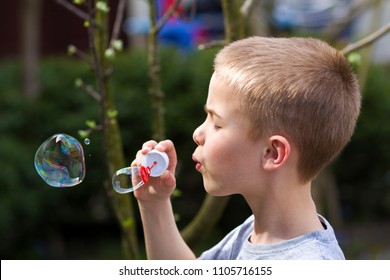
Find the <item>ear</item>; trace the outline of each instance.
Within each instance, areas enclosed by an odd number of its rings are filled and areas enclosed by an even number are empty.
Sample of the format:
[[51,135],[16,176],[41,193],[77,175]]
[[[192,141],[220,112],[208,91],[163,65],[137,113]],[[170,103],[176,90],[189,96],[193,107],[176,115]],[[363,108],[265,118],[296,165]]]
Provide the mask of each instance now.
[[265,149],[262,160],[262,164],[265,171],[273,171],[280,168],[287,160],[290,156],[291,150],[291,146],[289,142],[285,137],[278,135],[272,135],[268,140],[268,144]]

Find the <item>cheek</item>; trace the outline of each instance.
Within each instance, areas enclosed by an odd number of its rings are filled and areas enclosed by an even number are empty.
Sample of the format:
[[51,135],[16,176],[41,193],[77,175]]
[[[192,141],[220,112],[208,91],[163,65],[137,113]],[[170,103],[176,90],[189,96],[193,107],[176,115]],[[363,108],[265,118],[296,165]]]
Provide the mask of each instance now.
[[217,141],[214,141],[207,147],[208,151],[208,158],[210,162],[213,166],[214,167],[221,169],[230,166],[232,150],[226,142],[222,142],[218,143]]
[[210,147],[210,151],[208,165],[207,167],[212,175],[222,184],[229,184],[229,182],[236,183],[235,181],[239,178],[240,174],[240,165],[242,165],[239,148],[226,145],[226,142],[225,145],[214,145],[214,147]]
[[236,145],[228,147],[221,149],[221,147],[216,147],[214,151],[215,153],[215,158],[214,167],[218,169],[220,174],[229,180],[237,182],[237,180],[241,181],[245,180],[250,177],[259,170],[261,164],[259,152],[255,147],[247,146],[249,145]]

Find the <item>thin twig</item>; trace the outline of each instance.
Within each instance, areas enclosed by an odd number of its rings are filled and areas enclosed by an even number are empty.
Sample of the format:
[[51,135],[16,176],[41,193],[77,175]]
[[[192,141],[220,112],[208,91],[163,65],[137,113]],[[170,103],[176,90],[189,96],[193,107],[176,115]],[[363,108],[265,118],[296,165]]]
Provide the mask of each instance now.
[[75,55],[85,62],[90,66],[93,68],[93,64],[89,55],[76,47],[77,46],[72,45],[70,46],[68,46],[68,54],[71,55]]
[[[105,102],[104,101],[106,94],[105,95],[105,90],[103,72],[101,68],[102,67],[102,63],[100,60],[95,43],[95,25],[92,24],[88,26],[88,37],[89,47],[91,51],[93,59],[94,68],[96,75],[97,82],[98,88],[98,92],[100,104],[101,107],[104,107]],[[89,18],[94,18],[94,2],[93,0],[89,0],[88,2],[88,6]],[[102,114],[105,112],[105,108],[101,108],[103,109],[101,110]],[[105,124],[103,122],[103,129],[105,128]]]
[[156,25],[152,27],[152,31],[157,34],[160,30],[165,24],[168,20],[173,14],[176,10],[180,4],[181,0],[175,0],[175,1],[171,6],[164,14],[162,18],[158,21]]
[[111,39],[110,44],[116,40],[118,39],[121,25],[123,18],[125,7],[126,1],[124,0],[120,0],[118,4],[117,11],[115,19],[114,27],[113,28],[112,35]]
[[204,50],[204,49],[216,47],[221,46],[225,46],[227,42],[225,41],[227,40],[216,40],[208,42],[198,45],[198,49],[200,50]]
[[93,132],[98,131],[102,131],[102,125],[96,125],[95,127],[86,129],[87,130],[83,130],[81,131],[88,135],[87,137],[90,137]]
[[351,43],[341,50],[342,55],[346,55],[351,52],[361,48],[372,43],[373,42],[383,36],[390,31],[390,22],[376,31],[372,33],[366,37],[354,43]]
[[65,0],[56,0],[56,2],[73,13],[77,16],[85,21],[89,21],[90,23],[90,24],[94,25],[95,23],[94,19],[89,17],[88,13],[85,12]]
[[77,48],[76,49],[75,54],[80,58],[85,61],[89,64],[91,64],[90,57],[84,52]]
[[86,84],[81,80],[77,80],[76,82],[78,87],[84,90],[84,92],[85,92],[93,98],[99,102],[100,102],[101,98],[101,97],[98,92],[94,90],[94,89],[91,85],[87,84]]
[[252,0],[245,0],[245,1],[241,7],[240,6],[240,11],[242,15],[242,16],[246,17],[249,13],[249,10],[250,12],[252,5],[253,7],[254,1]]
[[323,33],[329,38],[333,40],[333,39],[337,38],[344,29],[356,18],[365,11],[372,8],[372,6],[374,6],[378,4],[378,3],[383,0],[355,0],[357,1],[352,1],[351,5],[349,6],[347,14],[342,18],[330,23]]

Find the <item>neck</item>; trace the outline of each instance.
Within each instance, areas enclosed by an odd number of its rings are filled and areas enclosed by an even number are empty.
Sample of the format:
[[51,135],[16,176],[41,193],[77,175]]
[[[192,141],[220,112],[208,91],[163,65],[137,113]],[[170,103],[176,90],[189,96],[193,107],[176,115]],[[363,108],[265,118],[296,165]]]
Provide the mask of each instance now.
[[300,185],[274,185],[256,196],[252,195],[247,197],[244,196],[252,210],[255,218],[253,233],[250,240],[252,243],[265,244],[275,243],[290,239],[314,231],[319,230],[323,228],[318,218],[316,208],[311,196],[311,183]]

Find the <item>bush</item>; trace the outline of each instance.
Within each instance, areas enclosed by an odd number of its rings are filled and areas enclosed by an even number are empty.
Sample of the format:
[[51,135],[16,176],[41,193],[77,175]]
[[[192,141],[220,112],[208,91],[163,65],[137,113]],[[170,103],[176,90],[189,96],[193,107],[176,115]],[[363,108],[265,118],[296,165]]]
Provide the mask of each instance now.
[[373,66],[370,70],[363,96],[362,108],[355,133],[351,141],[339,158],[336,163],[336,174],[340,187],[341,200],[344,214],[347,221],[378,220],[390,216],[390,150],[388,149],[390,141],[390,124],[389,120],[390,112],[390,80],[388,79],[390,72],[390,68],[386,67]]
[[[93,75],[83,63],[69,58],[53,57],[42,60],[40,68],[42,91],[39,101],[28,101],[21,93],[20,65],[16,61],[2,62],[0,69],[0,183],[0,245],[2,258],[45,259],[55,258],[98,259],[121,258],[120,232],[105,195],[103,183],[110,183],[105,173],[101,148],[101,139],[98,133],[92,134],[90,146],[83,145],[86,157],[87,174],[83,183],[72,188],[53,188],[45,184],[35,171],[33,160],[35,152],[42,142],[55,133],[62,132],[78,137],[77,131],[86,128],[86,120],[98,121],[99,107],[87,94],[74,87],[75,78],[81,78],[87,82],[94,83]],[[351,142],[335,164],[336,172],[347,222],[376,217],[381,218],[389,215],[390,195],[390,153],[387,147],[390,139],[390,124],[387,119],[390,114],[390,83],[388,79],[389,69],[375,66],[371,71],[364,97],[363,108],[356,132]],[[204,121],[203,106],[206,100],[214,50],[184,55],[165,49],[162,53],[162,86],[165,93],[167,136],[175,142],[179,160],[177,179],[182,196],[174,201],[174,209],[180,215],[179,227],[185,225],[196,213],[204,196],[201,176],[195,171],[191,156],[195,147],[192,137],[193,130]],[[149,140],[151,133],[146,54],[141,51],[133,51],[116,60],[113,75],[113,89],[123,138],[125,157],[129,164],[144,141]],[[234,197],[234,207],[230,205],[215,232],[225,232],[233,227],[249,210],[239,197]]]
[[[109,183],[105,171],[101,149],[101,140],[98,132],[90,136],[91,145],[83,145],[86,158],[87,174],[83,183],[72,188],[55,189],[45,184],[36,172],[33,163],[35,153],[40,144],[52,135],[61,132],[69,134],[80,140],[77,131],[86,128],[85,120],[94,120],[98,122],[99,105],[86,94],[74,86],[75,79],[80,78],[87,82],[94,83],[93,75],[83,63],[66,57],[52,57],[43,60],[40,67],[42,90],[39,100],[30,101],[21,94],[21,66],[13,61],[3,62],[0,68],[0,152],[1,156],[0,175],[1,192],[0,201],[0,216],[1,254],[7,258],[66,258],[78,253],[77,258],[96,258],[98,251],[92,243],[98,243],[103,239],[112,239],[113,246],[118,249],[113,255],[114,259],[120,257],[120,234],[114,217],[105,195],[103,183]],[[206,99],[213,58],[213,50],[186,56],[165,49],[162,54],[162,83],[166,98],[166,120],[168,137],[174,141],[179,155],[178,181],[183,192],[183,199],[191,203],[176,201],[181,224],[185,224],[195,213],[204,195],[200,175],[193,171],[195,166],[190,157],[195,146],[192,140],[192,132],[204,119],[203,105]],[[123,136],[125,156],[129,164],[144,141],[149,140],[151,133],[146,54],[142,52],[132,52],[117,60],[113,76],[113,89]],[[53,242],[57,242],[57,249],[53,253]],[[106,254],[100,258],[110,258]],[[80,240],[92,240],[84,243]]]

